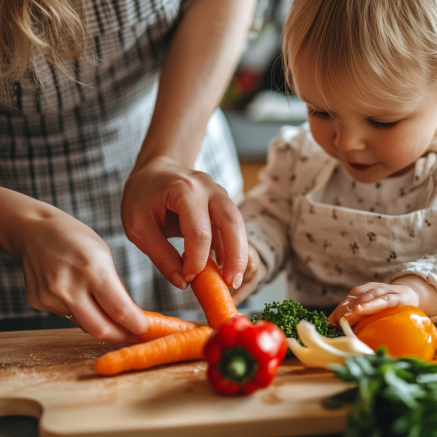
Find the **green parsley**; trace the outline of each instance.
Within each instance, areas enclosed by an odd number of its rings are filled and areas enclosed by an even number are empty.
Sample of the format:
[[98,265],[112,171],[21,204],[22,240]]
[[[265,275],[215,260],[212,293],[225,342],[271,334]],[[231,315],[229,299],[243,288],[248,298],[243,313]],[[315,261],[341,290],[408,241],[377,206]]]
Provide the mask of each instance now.
[[345,365],[332,365],[331,368],[340,379],[354,385],[351,389],[327,399],[323,401],[323,405],[328,408],[339,408],[346,404],[352,404],[352,409],[348,419],[347,427],[344,437],[386,437],[390,436],[411,437],[437,437],[437,366],[426,361],[414,358],[390,358],[381,347],[375,355],[357,356],[347,360]]
[[286,337],[295,338],[300,342],[296,329],[296,325],[302,320],[312,323],[316,328],[319,334],[331,338],[333,338],[344,335],[333,328],[329,328],[329,322],[327,316],[322,312],[315,311],[310,311],[306,309],[300,304],[291,299],[289,300],[285,300],[281,305],[278,301],[271,304],[265,304],[265,308],[260,319],[256,315],[252,316],[252,322],[255,323],[259,320],[266,320],[273,323],[285,332]]

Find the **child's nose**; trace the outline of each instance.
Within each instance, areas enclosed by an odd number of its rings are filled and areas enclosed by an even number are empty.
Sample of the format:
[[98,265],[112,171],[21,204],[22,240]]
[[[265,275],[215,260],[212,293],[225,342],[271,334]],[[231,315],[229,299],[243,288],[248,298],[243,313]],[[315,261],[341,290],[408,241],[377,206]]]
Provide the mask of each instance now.
[[365,141],[360,134],[359,129],[355,126],[347,126],[343,124],[339,124],[336,128],[334,142],[335,147],[342,151],[346,152],[356,150],[364,150],[366,147]]

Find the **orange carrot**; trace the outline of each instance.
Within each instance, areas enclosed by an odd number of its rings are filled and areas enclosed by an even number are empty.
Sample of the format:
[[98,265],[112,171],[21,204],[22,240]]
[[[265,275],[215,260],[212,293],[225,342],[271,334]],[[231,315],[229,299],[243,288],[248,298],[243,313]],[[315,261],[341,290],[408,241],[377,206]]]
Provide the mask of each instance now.
[[197,275],[191,283],[191,287],[205,314],[208,323],[213,329],[217,329],[228,320],[239,314],[234,304],[228,288],[216,263],[210,256],[203,271]]
[[112,375],[131,370],[140,370],[164,364],[199,359],[203,358],[203,351],[204,345],[212,332],[212,329],[208,327],[200,327],[174,334],[151,341],[122,348],[118,350],[107,353],[97,359],[94,365],[94,369],[98,374],[105,375]]
[[145,333],[136,336],[139,342],[141,343],[157,339],[168,335],[199,327],[194,323],[175,317],[165,316],[159,313],[155,312],[144,311],[148,319],[149,323],[148,329]]

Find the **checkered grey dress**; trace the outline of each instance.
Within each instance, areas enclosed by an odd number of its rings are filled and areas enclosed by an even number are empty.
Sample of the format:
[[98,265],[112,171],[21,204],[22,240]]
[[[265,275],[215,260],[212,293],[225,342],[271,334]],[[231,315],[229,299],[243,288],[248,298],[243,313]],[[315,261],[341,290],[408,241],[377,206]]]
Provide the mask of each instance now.
[[[89,42],[85,53],[79,60],[70,63],[65,71],[46,63],[44,59],[35,58],[33,62],[39,72],[38,78],[27,77],[8,88],[0,90],[0,185],[51,204],[72,215],[96,231],[111,248],[117,270],[139,306],[150,310],[197,309],[197,303],[190,290],[180,291],[165,281],[147,257],[125,238],[120,216],[120,209],[123,187],[142,143],[152,114],[156,95],[158,74],[174,30],[190,2],[174,0],[84,0]],[[215,181],[225,187],[234,200],[241,193],[242,181],[232,140],[222,114],[217,111],[210,120],[196,167],[210,174]],[[18,259],[0,253],[0,318],[42,315],[46,314],[32,308],[27,301],[21,263]],[[174,243],[181,250],[181,241]]]

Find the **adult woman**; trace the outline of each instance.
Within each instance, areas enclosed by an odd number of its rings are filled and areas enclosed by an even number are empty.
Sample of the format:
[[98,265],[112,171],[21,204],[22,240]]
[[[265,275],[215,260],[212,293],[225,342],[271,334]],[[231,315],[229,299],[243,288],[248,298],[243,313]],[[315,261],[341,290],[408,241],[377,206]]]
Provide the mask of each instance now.
[[[28,300],[33,307],[60,315],[73,315],[72,321],[97,338],[119,342],[146,329],[147,320],[125,291],[114,266],[139,304],[150,309],[170,308],[181,295],[171,290],[150,293],[151,288],[159,289],[150,261],[125,239],[120,213],[121,199],[123,223],[127,235],[158,267],[162,273],[174,286],[184,289],[204,265],[213,234],[218,254],[225,252],[224,274],[229,285],[239,286],[247,259],[247,251],[242,222],[238,212],[223,190],[204,174],[191,170],[199,150],[208,120],[218,101],[241,50],[253,7],[253,0],[136,1],[132,0],[89,0],[71,5],[51,0],[24,0],[0,3],[0,19],[4,24],[0,39],[3,62],[0,120],[0,202],[2,206],[0,221],[0,246],[7,254],[0,257],[0,310],[3,317],[36,314],[24,297],[23,267]],[[237,194],[239,181],[235,176],[235,158],[227,144],[217,115],[209,122],[207,130],[214,131],[223,145],[219,150],[207,136],[196,165],[217,164],[210,154],[222,151],[221,161],[233,170],[222,178],[217,170],[215,179]],[[183,234],[187,258],[183,266],[176,250],[167,242],[167,238]],[[154,107],[159,70],[162,66],[156,103]]]

